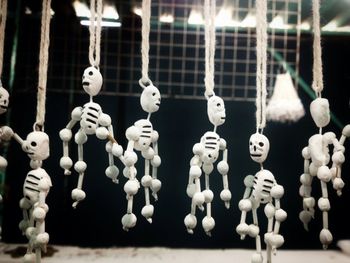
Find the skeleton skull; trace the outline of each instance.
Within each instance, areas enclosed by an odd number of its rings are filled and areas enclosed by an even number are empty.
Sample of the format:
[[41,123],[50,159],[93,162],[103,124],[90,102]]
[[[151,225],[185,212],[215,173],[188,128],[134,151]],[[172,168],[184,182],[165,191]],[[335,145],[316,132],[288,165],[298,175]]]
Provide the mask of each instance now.
[[225,109],[224,101],[219,97],[214,95],[215,96],[210,97],[207,104],[207,111],[209,119],[212,124],[216,126],[222,125],[225,121],[226,116]]
[[310,109],[311,115],[316,125],[320,128],[324,127],[328,125],[330,121],[330,114],[329,103],[327,99],[322,98],[318,98],[314,100],[313,100],[310,105]]
[[262,163],[266,160],[269,150],[270,145],[268,140],[267,137],[262,134],[258,133],[254,133],[256,134],[251,135],[249,143],[250,156],[255,162]]
[[91,96],[96,96],[100,91],[102,86],[103,80],[102,76],[98,69],[97,69],[94,67],[87,67],[89,68],[85,69],[82,79],[82,84],[85,91],[87,93]]
[[2,84],[0,80],[0,114],[6,113],[9,102],[9,94],[7,90],[2,87]]
[[41,161],[47,159],[49,156],[49,138],[47,134],[43,132],[39,131],[34,131],[30,133],[29,133],[25,141],[23,142],[22,147],[23,151],[26,152],[31,160]]
[[161,96],[159,91],[158,88],[152,85],[148,85],[150,86],[145,87],[141,95],[140,102],[143,110],[149,113],[151,113],[155,112],[159,110],[160,100],[161,102]]

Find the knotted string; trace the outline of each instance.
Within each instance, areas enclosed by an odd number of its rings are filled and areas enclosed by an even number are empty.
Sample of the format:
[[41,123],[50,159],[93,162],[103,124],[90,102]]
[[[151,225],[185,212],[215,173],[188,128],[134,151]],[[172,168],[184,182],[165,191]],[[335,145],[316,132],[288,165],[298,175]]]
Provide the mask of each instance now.
[[313,0],[313,6],[312,4],[313,12],[313,30],[314,34],[313,45],[313,80],[312,87],[318,97],[321,97],[321,93],[323,89],[323,72],[322,57],[321,40],[320,17],[320,0]]
[[149,70],[149,52],[150,46],[149,41],[150,29],[151,7],[151,0],[143,0],[142,3],[142,42],[141,46],[142,64],[142,76],[139,82],[142,88],[144,88],[148,85],[152,83],[150,79],[148,74]]
[[2,75],[3,65],[4,45],[5,33],[6,22],[7,16],[7,0],[0,0],[0,41],[0,79]]
[[90,65],[99,68],[100,61],[101,37],[101,33],[102,11],[102,0],[91,0],[90,3],[90,14],[91,12],[89,30],[90,35],[89,44],[89,59]]

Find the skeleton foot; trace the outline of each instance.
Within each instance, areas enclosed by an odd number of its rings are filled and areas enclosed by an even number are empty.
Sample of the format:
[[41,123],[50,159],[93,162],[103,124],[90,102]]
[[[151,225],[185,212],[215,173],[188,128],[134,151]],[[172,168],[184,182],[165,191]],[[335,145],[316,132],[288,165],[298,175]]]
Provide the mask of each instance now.
[[25,255],[23,259],[23,262],[26,263],[35,263],[36,261],[36,257],[34,253],[29,253],[25,254]]
[[118,178],[117,178],[119,174],[119,169],[114,165],[112,166],[110,166],[106,168],[105,172],[106,176],[112,180],[112,182],[118,184],[119,182]]
[[208,236],[211,236],[211,231],[215,226],[215,221],[213,217],[209,217],[207,216],[203,218],[202,222],[202,226]]
[[236,228],[236,232],[241,236],[241,240],[244,240],[246,236],[249,232],[249,226],[245,223],[240,223]]
[[126,214],[123,216],[121,221],[122,221],[123,228],[126,232],[127,231],[131,228],[135,227],[137,220],[136,216],[134,215],[136,214],[131,213],[130,214]]
[[333,239],[333,237],[330,231],[329,230],[324,228],[324,229],[321,230],[320,235],[320,240],[323,245],[323,249],[327,249],[329,244],[332,243]]
[[257,253],[254,253],[251,259],[251,262],[254,263],[263,263],[263,258],[261,253],[255,252]]
[[143,207],[141,213],[147,220],[150,223],[152,223],[152,218],[154,211],[154,206],[152,205],[147,205]]
[[74,208],[76,208],[79,202],[85,199],[86,195],[84,191],[80,189],[77,188],[73,190],[71,195],[73,200],[75,200],[75,201],[72,206]]
[[184,223],[187,229],[187,231],[189,234],[193,234],[194,233],[193,230],[196,226],[197,224],[197,220],[195,216],[191,214],[189,214],[185,217],[184,222]]
[[314,217],[313,213],[309,211],[303,210],[305,211],[301,211],[299,215],[299,218],[302,222],[304,226],[304,229],[307,231],[309,231],[309,227],[308,226],[309,223]]
[[24,236],[29,225],[29,221],[27,220],[22,220],[19,224],[19,228],[22,232],[22,233]]

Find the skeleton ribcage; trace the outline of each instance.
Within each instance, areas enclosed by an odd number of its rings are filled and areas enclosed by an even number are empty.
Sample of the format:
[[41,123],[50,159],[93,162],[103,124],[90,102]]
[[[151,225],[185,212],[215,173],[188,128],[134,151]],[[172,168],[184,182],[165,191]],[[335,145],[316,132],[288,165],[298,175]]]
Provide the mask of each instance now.
[[83,106],[82,114],[80,124],[82,128],[83,128],[85,133],[90,135],[95,133],[98,126],[98,119],[101,113],[101,108],[98,104],[91,102],[89,102]]
[[32,172],[34,171],[32,171],[27,174],[23,187],[23,194],[25,198],[29,200],[31,204],[33,204],[37,202],[39,198],[39,192],[40,194],[39,186],[39,182],[41,178],[37,175]]
[[206,136],[205,139],[204,147],[207,149],[215,150],[219,150],[219,143],[218,138],[211,136]]
[[266,203],[271,199],[270,192],[271,194],[271,190],[275,183],[272,179],[273,178],[267,178],[262,174],[258,175],[255,175],[254,180],[254,182],[252,196],[261,203]]

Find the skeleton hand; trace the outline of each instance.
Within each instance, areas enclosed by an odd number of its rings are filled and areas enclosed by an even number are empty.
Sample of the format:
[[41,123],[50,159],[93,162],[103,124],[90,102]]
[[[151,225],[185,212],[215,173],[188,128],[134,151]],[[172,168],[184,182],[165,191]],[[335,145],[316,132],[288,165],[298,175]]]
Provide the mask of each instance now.
[[0,128],[0,140],[7,141],[9,141],[12,137],[14,133],[12,129],[11,128],[7,126],[4,126]]
[[284,240],[283,236],[278,234],[275,234],[272,232],[268,233],[267,232],[264,236],[265,243],[270,246],[271,246],[273,253],[276,254],[276,249],[280,247],[284,244]]

